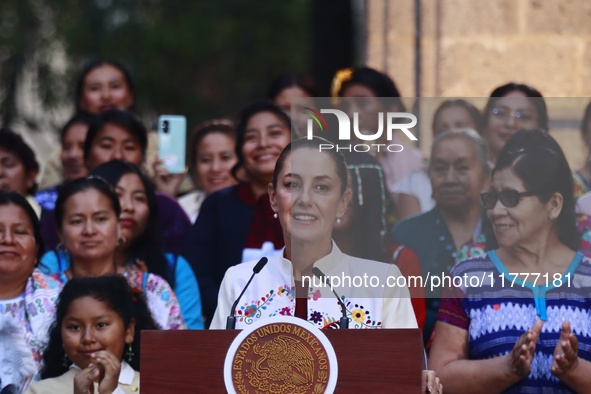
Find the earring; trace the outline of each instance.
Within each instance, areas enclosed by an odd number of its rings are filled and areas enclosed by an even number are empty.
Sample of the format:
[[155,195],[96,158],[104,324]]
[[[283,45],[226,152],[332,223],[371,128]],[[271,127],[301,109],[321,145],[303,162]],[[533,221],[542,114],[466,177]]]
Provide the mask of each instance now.
[[66,368],[70,366],[70,361],[67,356],[68,355],[64,354],[63,361],[63,363],[62,363],[65,368],[66,366]]
[[126,354],[127,354],[128,363],[132,363],[131,362],[133,359],[134,354],[133,351],[132,346],[130,343],[129,346]]
[[339,218],[336,219],[336,224],[340,224],[341,223],[341,219]]
[[278,213],[276,212],[275,211],[273,215],[276,220],[278,217]]
[[125,236],[123,234],[118,240],[116,244],[116,246],[119,246],[125,244],[127,241]]

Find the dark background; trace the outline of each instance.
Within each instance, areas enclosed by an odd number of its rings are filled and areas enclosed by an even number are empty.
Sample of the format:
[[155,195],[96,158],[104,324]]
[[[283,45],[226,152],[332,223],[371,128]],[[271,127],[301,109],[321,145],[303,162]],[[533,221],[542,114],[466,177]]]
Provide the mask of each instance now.
[[178,113],[187,115],[190,127],[206,119],[233,115],[243,106],[265,97],[268,84],[275,76],[287,72],[307,73],[315,78],[321,96],[328,95],[331,78],[337,69],[354,65],[354,27],[350,0],[329,0],[254,1],[233,0],[211,1],[156,0],[1,0],[0,6],[0,113],[2,126],[10,127],[15,123],[26,124],[29,129],[42,131],[59,128],[61,124],[45,124],[44,117],[32,116],[18,102],[25,74],[35,82],[26,92],[40,101],[38,111],[50,112],[59,108],[73,110],[74,87],[81,68],[90,60],[101,57],[112,58],[124,64],[130,71],[136,87],[137,111],[147,119],[153,119],[158,113]]

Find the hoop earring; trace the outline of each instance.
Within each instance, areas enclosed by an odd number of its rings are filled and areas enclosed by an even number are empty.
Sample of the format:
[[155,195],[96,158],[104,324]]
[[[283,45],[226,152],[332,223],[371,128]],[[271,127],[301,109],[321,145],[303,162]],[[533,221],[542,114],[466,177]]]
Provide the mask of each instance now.
[[126,353],[128,361],[130,364],[133,359],[134,354],[133,351],[132,346],[130,343],[128,349]]
[[273,215],[276,220],[278,217],[278,213],[276,212],[275,211]]

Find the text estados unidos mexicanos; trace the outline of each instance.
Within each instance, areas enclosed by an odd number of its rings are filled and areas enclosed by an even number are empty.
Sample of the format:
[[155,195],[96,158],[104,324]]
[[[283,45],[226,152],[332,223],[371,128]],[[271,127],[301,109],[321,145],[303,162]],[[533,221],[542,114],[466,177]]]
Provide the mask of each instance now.
[[562,275],[557,273],[553,274],[545,273],[502,273],[484,272],[480,275],[474,275],[452,276],[446,273],[434,274],[428,272],[425,277],[419,275],[378,277],[378,276],[365,274],[352,276],[344,274],[338,275],[328,275],[322,278],[314,276],[302,276],[302,285],[310,287],[328,287],[332,289],[345,287],[366,288],[392,288],[396,287],[423,288],[432,291],[438,288],[449,287],[473,288],[486,286],[493,287],[497,284],[500,288],[523,287],[529,286],[538,287],[559,287],[565,284],[569,287],[571,286],[571,274]]

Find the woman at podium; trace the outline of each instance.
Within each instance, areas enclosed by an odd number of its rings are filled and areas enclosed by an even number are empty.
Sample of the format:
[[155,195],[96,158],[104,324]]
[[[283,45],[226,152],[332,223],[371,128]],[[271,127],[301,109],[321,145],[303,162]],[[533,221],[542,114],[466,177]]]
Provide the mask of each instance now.
[[[356,258],[342,253],[332,238],[333,225],[339,222],[345,213],[352,192],[347,188],[347,168],[343,155],[333,150],[319,151],[319,147],[328,142],[320,138],[298,139],[286,147],[277,161],[272,182],[268,190],[272,209],[283,230],[285,246],[282,254],[270,258],[268,264],[255,277],[243,296],[234,314],[237,328],[243,328],[263,318],[279,315],[299,316],[319,328],[337,328],[343,314],[341,305],[332,292],[328,282],[332,284],[346,308],[345,312],[351,328],[416,328],[417,324],[412,307],[407,287],[385,286],[387,278],[393,284],[401,274],[395,265]],[[212,322],[211,328],[224,328],[233,303],[245,286],[257,261],[233,266],[227,270],[219,293],[218,306]],[[326,276],[320,279],[311,272],[315,266]]]

